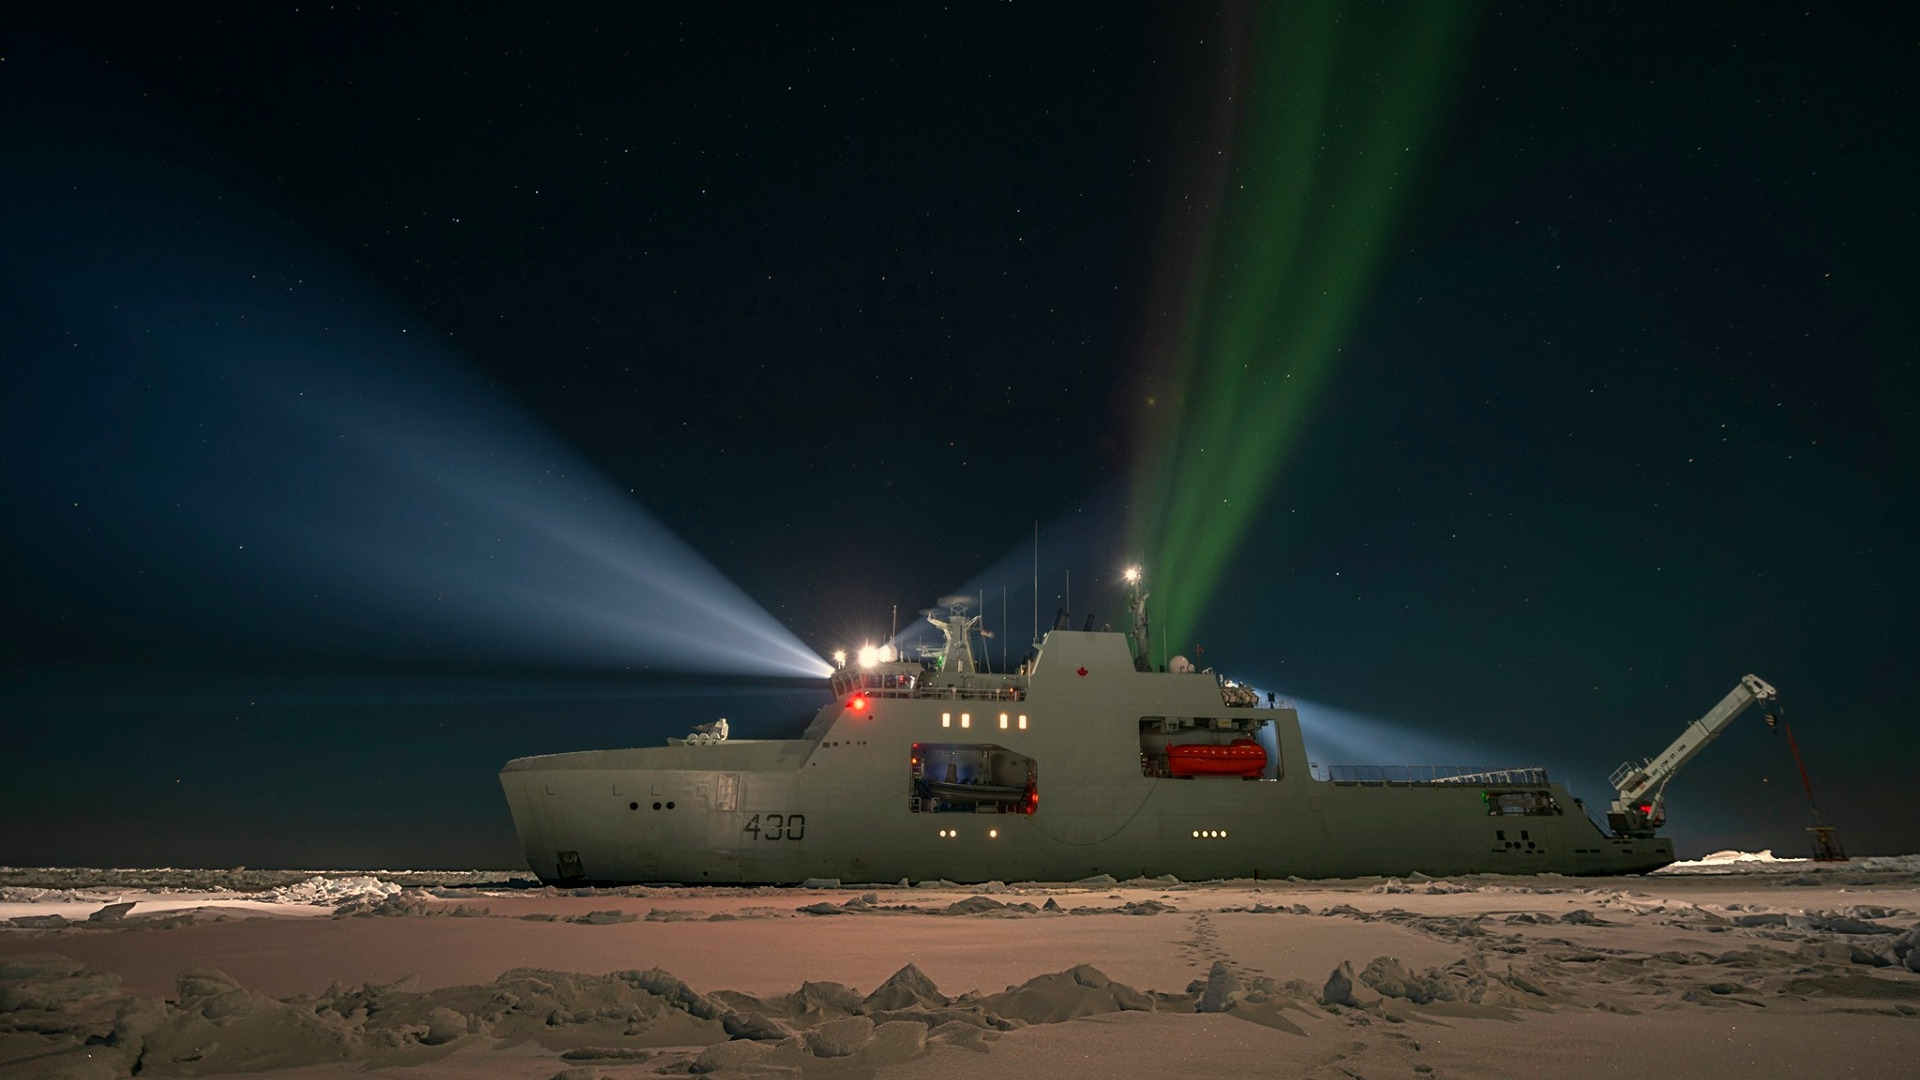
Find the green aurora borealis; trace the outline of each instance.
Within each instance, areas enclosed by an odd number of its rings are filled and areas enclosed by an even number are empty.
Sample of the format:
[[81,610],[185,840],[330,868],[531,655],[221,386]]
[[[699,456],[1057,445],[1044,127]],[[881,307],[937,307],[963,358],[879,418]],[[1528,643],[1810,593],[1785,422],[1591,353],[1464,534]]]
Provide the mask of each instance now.
[[1155,636],[1169,654],[1189,647],[1200,619],[1261,509],[1276,495],[1290,451],[1307,425],[1319,420],[1315,407],[1378,271],[1397,216],[1415,179],[1415,166],[1464,45],[1474,8],[1463,4],[1366,7],[1316,3],[1271,8],[1256,16],[1249,31],[1250,61],[1233,124],[1224,189],[1200,251],[1173,354],[1161,365],[1162,389],[1147,405],[1145,452],[1136,469],[1130,514],[1129,549],[1144,556],[1159,615]]

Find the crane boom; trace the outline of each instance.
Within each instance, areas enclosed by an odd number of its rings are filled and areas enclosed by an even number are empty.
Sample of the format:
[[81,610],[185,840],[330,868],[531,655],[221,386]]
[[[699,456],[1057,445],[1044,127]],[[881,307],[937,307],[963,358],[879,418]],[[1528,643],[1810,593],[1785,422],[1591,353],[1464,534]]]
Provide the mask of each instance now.
[[1676,773],[1749,707],[1764,702],[1770,713],[1778,708],[1779,692],[1756,675],[1748,674],[1714,707],[1690,725],[1656,757],[1637,763],[1630,761],[1622,764],[1609,778],[1617,793],[1608,815],[1610,826],[1621,836],[1651,837],[1664,820],[1664,789]]

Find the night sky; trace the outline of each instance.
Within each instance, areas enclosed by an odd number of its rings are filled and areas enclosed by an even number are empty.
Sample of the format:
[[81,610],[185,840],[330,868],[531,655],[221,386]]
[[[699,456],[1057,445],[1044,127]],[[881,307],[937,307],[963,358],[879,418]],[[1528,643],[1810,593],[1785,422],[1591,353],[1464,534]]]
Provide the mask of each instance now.
[[[737,736],[789,734],[826,696],[806,668],[961,589],[980,590],[1013,660],[1059,606],[1122,626],[1117,570],[1143,559],[1183,652],[1384,734],[1367,763],[1545,764],[1595,804],[1615,763],[1656,752],[1751,670],[1781,688],[1825,814],[1854,854],[1920,852],[1911,708],[1920,644],[1916,92],[1920,17],[1796,6],[1485,6],[1441,32],[1385,7],[1275,20],[1232,8],[1017,4],[488,13],[266,4],[0,14],[0,718],[10,779],[0,797],[0,865],[515,866],[520,856],[494,774],[512,756],[650,742],[726,714]],[[1731,847],[1802,854],[1807,807],[1782,736],[1746,716],[1671,789],[1669,834],[1684,855]],[[1231,429],[1194,404],[1221,387],[1233,306],[1281,324],[1245,350],[1260,387],[1302,374],[1270,410],[1287,437],[1260,473],[1199,443],[1260,441],[1266,399],[1249,391]],[[1310,172],[1292,276],[1261,292],[1258,193]],[[1307,361],[1270,336],[1323,315],[1331,336]],[[1206,566],[1150,538],[1171,521],[1222,552]],[[1291,127],[1302,139],[1277,170],[1255,158],[1257,132]],[[1396,99],[1407,137],[1389,161],[1369,148]],[[1270,87],[1319,71],[1320,109]],[[1347,193],[1372,189],[1361,234],[1341,228]],[[1037,522],[1043,586],[1029,584]]]

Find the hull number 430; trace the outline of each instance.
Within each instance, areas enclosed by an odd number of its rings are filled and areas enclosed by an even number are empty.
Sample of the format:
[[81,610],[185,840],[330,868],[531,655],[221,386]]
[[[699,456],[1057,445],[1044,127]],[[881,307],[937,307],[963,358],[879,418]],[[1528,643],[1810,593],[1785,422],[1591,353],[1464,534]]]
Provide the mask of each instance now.
[[743,827],[743,832],[767,840],[787,840],[798,841],[804,838],[806,824],[804,814],[754,814]]

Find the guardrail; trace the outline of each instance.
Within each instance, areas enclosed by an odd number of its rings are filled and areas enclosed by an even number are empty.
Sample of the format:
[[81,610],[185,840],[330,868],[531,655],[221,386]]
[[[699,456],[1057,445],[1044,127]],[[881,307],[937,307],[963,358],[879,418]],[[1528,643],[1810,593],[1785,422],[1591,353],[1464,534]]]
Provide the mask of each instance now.
[[1311,770],[1315,779],[1344,784],[1411,786],[1418,785],[1472,786],[1493,785],[1544,785],[1549,782],[1546,768],[1516,767],[1493,768],[1434,765],[1345,765],[1323,766],[1314,765]]
[[1629,777],[1651,765],[1651,759],[1642,759],[1638,761],[1629,760],[1624,762],[1609,775],[1609,784],[1616,790],[1622,789],[1624,783]]
[[1616,836],[1612,827],[1608,824],[1589,805],[1576,797],[1575,802],[1600,834],[1607,836]]
[[972,688],[944,687],[920,687],[905,689],[886,687],[870,687],[850,686],[840,693],[859,693],[871,698],[942,700],[1021,701],[1027,696],[1025,689],[1016,687]]
[[1025,690],[1017,687],[973,688],[948,687],[916,688],[909,696],[925,699],[1024,701]]

